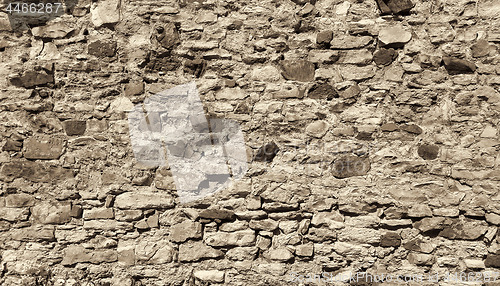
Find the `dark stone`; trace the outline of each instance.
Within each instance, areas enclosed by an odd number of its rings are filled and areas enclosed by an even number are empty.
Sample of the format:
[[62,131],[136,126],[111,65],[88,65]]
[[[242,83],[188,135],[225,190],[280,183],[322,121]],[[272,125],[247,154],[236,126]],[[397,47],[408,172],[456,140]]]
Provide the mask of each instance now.
[[378,5],[381,12],[381,15],[385,15],[393,13],[392,12],[392,11],[383,0],[376,0]]
[[9,139],[7,139],[7,141],[5,145],[3,146],[2,150],[5,151],[21,151],[23,143],[21,142]]
[[486,267],[500,268],[500,255],[492,254],[488,254],[487,257],[484,262]]
[[[401,14],[408,13],[414,6],[414,4],[409,0],[378,0],[379,4],[379,7],[383,13],[384,14],[388,14],[387,9],[388,7],[392,13],[397,14]],[[382,2],[383,4],[379,3]]]
[[77,135],[77,136],[82,135],[85,133],[86,129],[86,121],[72,120],[68,120],[63,122],[62,123],[66,133],[68,136],[72,136]]
[[395,232],[386,232],[381,238],[380,246],[385,247],[399,247],[401,244],[401,238],[399,234]]
[[239,103],[234,112],[236,114],[249,114],[250,112],[250,110],[247,104],[243,102],[244,103]]
[[423,131],[420,127],[414,124],[409,124],[411,125],[402,125],[400,129],[410,133],[415,134],[421,134]]
[[169,49],[180,43],[180,39],[179,34],[174,24],[173,23],[169,23],[163,28],[158,29],[159,35],[157,35],[157,39],[158,41],[164,48]]
[[339,95],[334,87],[329,84],[325,83],[322,83],[318,84],[314,84],[310,89],[308,92],[308,96],[309,98],[318,99],[323,99],[332,100],[333,98],[337,98],[340,96]]
[[479,57],[487,56],[489,54],[489,50],[490,46],[488,41],[483,39],[482,40],[478,40],[475,44],[471,46],[471,50],[472,56],[476,58]]
[[46,167],[40,163],[29,161],[16,161],[8,163],[5,163],[0,171],[0,180],[7,182],[10,182],[17,178],[23,178],[29,180],[33,182],[42,182],[46,183],[53,182],[57,182],[61,180],[66,180],[74,177],[74,174],[72,170],[66,169],[61,167],[51,166]]
[[389,65],[397,58],[398,54],[393,48],[388,49],[382,48],[380,49],[374,53],[373,57],[373,61],[378,65],[382,65],[386,66]]
[[211,219],[230,220],[234,219],[235,215],[233,211],[221,209],[205,209],[199,213],[199,217],[202,218]]
[[93,55],[99,57],[110,57],[114,56],[116,51],[117,45],[116,41],[112,40],[98,40],[94,42],[93,42],[88,45],[88,54]]
[[329,45],[329,44],[333,38],[333,31],[324,31],[319,33],[318,32],[316,42],[321,45]]
[[374,138],[372,138],[372,133],[368,132],[359,132],[357,136],[355,138],[359,140],[363,140],[368,141],[374,140]]
[[439,147],[435,145],[425,144],[418,147],[418,155],[422,158],[426,160],[433,160],[437,158],[439,151]]
[[291,1],[298,5],[303,5],[307,3],[311,3],[313,6],[316,2],[316,0],[293,0]]
[[62,155],[64,146],[64,141],[62,138],[43,135],[45,136],[39,136],[31,137],[25,140],[24,145],[24,157],[28,159],[36,159],[47,160],[58,159]]
[[202,76],[204,73],[206,69],[207,63],[207,61],[202,59],[197,59],[193,60],[186,60],[185,64],[184,65],[184,71],[188,73],[192,74],[198,78]]
[[473,240],[477,239],[485,233],[488,229],[488,225],[485,221],[469,219],[460,220],[458,219],[454,219],[452,224],[445,227],[438,235],[449,239],[466,240]]
[[361,92],[361,90],[358,84],[353,84],[355,85],[352,85],[340,93],[341,97],[345,99],[357,97]]
[[170,56],[158,57],[151,55],[149,61],[145,66],[147,71],[163,71],[161,72],[173,71],[177,69],[180,65],[180,63]]
[[126,84],[124,90],[124,95],[127,97],[131,96],[138,95],[142,94],[144,91],[144,82],[133,82]]
[[450,75],[472,73],[476,70],[476,68],[475,64],[466,60],[459,59],[454,57],[443,57],[443,61],[446,69]]
[[305,60],[283,60],[281,63],[282,74],[284,78],[288,80],[292,80],[304,82],[313,81],[315,73],[315,67],[313,63]]
[[53,70],[47,70],[40,68],[35,68],[35,70],[27,71],[22,75],[16,76],[10,78],[10,82],[15,86],[20,87],[31,88],[36,86],[40,86],[48,84],[54,84],[55,80],[54,79],[54,75]]
[[367,174],[371,167],[370,159],[366,158],[362,158],[357,156],[347,156],[340,159],[335,160],[333,166],[332,165],[333,175],[337,178],[346,178],[356,176],[362,176]]
[[83,208],[79,205],[72,205],[70,212],[70,216],[73,217],[77,218],[81,218],[81,217],[83,213]]
[[273,142],[266,144],[260,148],[259,149],[257,153],[253,159],[253,161],[262,162],[272,162],[278,151],[280,150],[278,146]]
[[394,123],[386,123],[381,126],[381,130],[387,132],[392,132],[398,130],[398,126]]

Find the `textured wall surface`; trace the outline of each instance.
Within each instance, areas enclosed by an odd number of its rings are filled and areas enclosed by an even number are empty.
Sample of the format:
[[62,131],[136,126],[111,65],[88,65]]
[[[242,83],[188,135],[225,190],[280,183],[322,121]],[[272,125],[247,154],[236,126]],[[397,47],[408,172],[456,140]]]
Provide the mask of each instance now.
[[[289,281],[292,274],[343,274],[364,271],[372,274],[419,275],[439,274],[439,282],[425,281],[427,285],[500,285],[480,278],[475,282],[443,282],[445,273],[500,272],[500,170],[498,122],[500,118],[500,2],[496,0],[305,0],[237,1],[233,0],[179,1],[87,0],[65,2],[58,14],[7,14],[9,1],[3,0],[0,24],[0,285],[117,286],[176,285],[299,285]],[[235,119],[243,129],[249,169],[244,178],[225,191],[181,205],[169,167],[149,167],[138,164],[132,149],[127,114],[136,105],[160,91],[195,81],[208,118]],[[348,285],[314,281],[303,285]],[[382,283],[386,285],[415,285],[424,283]],[[354,285],[379,285],[357,281]]]

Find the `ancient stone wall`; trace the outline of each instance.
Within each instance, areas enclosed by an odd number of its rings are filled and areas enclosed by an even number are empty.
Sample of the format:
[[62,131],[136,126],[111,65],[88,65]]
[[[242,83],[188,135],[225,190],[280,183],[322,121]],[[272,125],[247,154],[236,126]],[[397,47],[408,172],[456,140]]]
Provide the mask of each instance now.
[[[0,285],[88,286],[205,285],[300,285],[290,279],[302,275],[362,273],[392,275],[394,282],[383,285],[419,285],[424,283],[395,282],[397,275],[423,275],[425,285],[500,285],[493,281],[500,267],[500,240],[497,231],[500,224],[500,163],[498,126],[500,115],[500,4],[499,0],[263,0],[259,1],[205,0],[130,1],[126,0],[68,0],[55,13],[47,0],[40,2],[41,14],[24,12],[22,2],[2,1],[0,17]],[[229,188],[195,201],[181,204],[169,166],[147,166],[137,163],[130,138],[128,113],[135,106],[159,92],[194,81],[208,118],[237,120],[244,135],[249,168],[244,177]],[[315,280],[301,285],[380,285],[372,282],[327,282]],[[461,282],[445,282],[445,273],[477,273]],[[428,276],[439,274],[439,282],[428,281]]]

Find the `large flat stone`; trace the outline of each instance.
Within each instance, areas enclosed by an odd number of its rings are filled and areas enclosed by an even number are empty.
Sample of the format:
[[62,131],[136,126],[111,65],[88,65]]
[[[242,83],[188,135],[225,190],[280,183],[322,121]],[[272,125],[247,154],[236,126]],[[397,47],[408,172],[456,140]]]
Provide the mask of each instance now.
[[49,166],[47,167],[40,163],[29,161],[20,160],[4,164],[0,172],[0,180],[7,182],[10,182],[17,178],[24,178],[33,182],[40,182],[47,183],[52,182],[54,183],[59,181],[64,180],[70,179],[74,177],[74,173],[72,170],[54,166]]
[[40,223],[47,224],[62,224],[71,221],[70,211],[71,212],[71,202],[51,202],[43,201],[31,208],[32,218],[36,221]]
[[202,236],[202,226],[199,222],[195,222],[188,220],[187,220],[183,222],[175,225],[171,227],[170,232],[170,240],[177,243],[184,242],[189,239],[192,238],[201,238]]
[[179,262],[192,262],[202,260],[202,259],[219,258],[224,256],[223,252],[219,250],[206,245],[201,241],[189,241],[191,242],[184,243],[179,246]]
[[63,154],[65,142],[62,138],[43,135],[44,136],[36,136],[28,138],[24,142],[24,157],[28,159],[35,159],[50,160],[57,159]]
[[368,36],[359,36],[342,35],[344,36],[335,37],[330,43],[330,48],[333,49],[358,49],[367,46],[373,39],[372,37]]
[[173,197],[165,193],[157,192],[138,192],[136,193],[129,192],[118,195],[115,200],[115,207],[122,209],[139,209],[156,208],[160,208],[165,209],[174,207],[174,201]]
[[205,241],[208,245],[213,246],[251,246],[255,244],[256,235],[255,237],[255,231],[251,230],[242,230],[244,231],[239,231],[228,233],[223,232],[219,232],[207,235]]
[[52,241],[56,239],[54,233],[56,227],[48,225],[42,226],[44,225],[38,225],[34,226],[17,229],[10,230],[10,236],[13,240],[26,241]]

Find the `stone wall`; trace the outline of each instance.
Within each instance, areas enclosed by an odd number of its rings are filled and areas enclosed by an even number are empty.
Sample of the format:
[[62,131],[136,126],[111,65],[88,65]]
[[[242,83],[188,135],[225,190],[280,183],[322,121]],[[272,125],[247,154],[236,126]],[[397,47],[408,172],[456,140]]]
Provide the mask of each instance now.
[[[353,273],[365,271],[371,274],[420,275],[439,274],[440,281],[426,285],[500,285],[480,278],[470,283],[443,282],[445,273],[496,272],[500,266],[500,241],[497,232],[500,221],[499,166],[500,58],[500,3],[496,0],[328,0],[216,1],[171,0],[164,1],[84,0],[66,1],[59,14],[28,15],[0,13],[0,225],[0,285],[116,285],[123,286],[168,285],[290,285],[291,274]],[[129,134],[127,112],[153,94],[194,80],[208,117],[238,120],[245,136],[249,168],[244,178],[228,189],[196,201],[181,205],[169,167],[148,167],[136,163]],[[11,1],[3,0],[2,12]],[[322,285],[318,281],[302,285]]]

